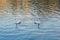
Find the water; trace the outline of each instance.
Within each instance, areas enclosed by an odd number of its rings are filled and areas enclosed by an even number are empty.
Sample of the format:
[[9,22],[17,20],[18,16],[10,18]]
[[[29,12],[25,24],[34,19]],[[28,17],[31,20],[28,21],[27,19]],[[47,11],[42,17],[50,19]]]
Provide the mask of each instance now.
[[[47,1],[42,0],[15,0],[11,1],[13,0],[7,0],[9,1],[5,0],[4,3],[8,5],[5,5],[5,8],[2,3],[1,3],[4,8],[5,9],[0,9],[0,15],[3,15],[1,16],[0,17],[0,40],[60,40],[60,30],[59,32],[60,28],[60,11],[58,6],[56,5],[58,5],[58,1],[56,0],[57,1],[53,0],[48,0],[50,1],[46,0]],[[38,24],[37,26],[38,22],[40,25],[38,29]],[[18,22],[21,22],[21,24],[18,24]],[[37,24],[33,24],[36,22]],[[17,26],[16,28],[16,24],[17,22]],[[17,3],[15,2],[17,1]],[[1,8],[1,4],[0,6]],[[5,10],[6,9],[8,10]]]

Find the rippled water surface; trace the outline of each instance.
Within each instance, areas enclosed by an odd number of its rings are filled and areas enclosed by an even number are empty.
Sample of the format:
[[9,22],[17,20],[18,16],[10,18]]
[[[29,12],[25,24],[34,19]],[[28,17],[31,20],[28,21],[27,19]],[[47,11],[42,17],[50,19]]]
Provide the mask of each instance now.
[[0,0],[0,40],[60,40],[60,0]]

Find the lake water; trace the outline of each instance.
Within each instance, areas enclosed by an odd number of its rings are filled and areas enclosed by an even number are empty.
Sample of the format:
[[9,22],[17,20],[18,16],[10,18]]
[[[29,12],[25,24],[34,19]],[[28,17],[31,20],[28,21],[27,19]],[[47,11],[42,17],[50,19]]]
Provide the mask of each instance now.
[[[14,0],[12,3],[12,0],[10,1],[8,1],[9,6],[7,8],[6,7],[7,11],[8,12],[4,11],[1,11],[0,14],[1,15],[0,18],[0,40],[60,40],[60,12],[59,7],[55,4],[59,3],[56,1],[52,1],[52,0],[48,2],[48,1],[41,0],[43,1],[39,0],[41,1],[37,0],[32,1],[34,0],[24,0],[26,1],[21,0],[17,1],[19,2],[17,5],[19,6],[15,7],[16,6]],[[7,13],[6,14],[3,15],[3,13]],[[21,24],[20,24],[17,22],[21,22]],[[39,24],[39,29],[38,26],[38,22]],[[21,1],[23,3],[20,3]],[[36,21],[37,24],[35,24]],[[14,5],[12,6],[9,5]],[[18,9],[15,9],[16,8]],[[17,23],[17,26],[16,24]]]

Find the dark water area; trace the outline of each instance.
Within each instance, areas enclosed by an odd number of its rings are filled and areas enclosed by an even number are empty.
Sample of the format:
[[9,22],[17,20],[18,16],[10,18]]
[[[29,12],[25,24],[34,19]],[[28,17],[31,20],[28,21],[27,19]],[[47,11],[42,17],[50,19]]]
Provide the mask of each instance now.
[[60,0],[0,0],[0,40],[60,40]]

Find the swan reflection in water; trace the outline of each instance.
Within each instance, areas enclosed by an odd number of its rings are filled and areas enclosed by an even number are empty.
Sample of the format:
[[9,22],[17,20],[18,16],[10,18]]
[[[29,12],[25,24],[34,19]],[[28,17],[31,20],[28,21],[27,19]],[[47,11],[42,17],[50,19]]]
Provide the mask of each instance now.
[[21,23],[21,21],[15,23],[16,25],[16,29],[18,29],[18,25],[22,24]]
[[42,18],[38,18],[37,21],[34,22],[34,24],[37,24],[38,28],[39,30],[40,28],[40,22],[41,24],[40,19]]

